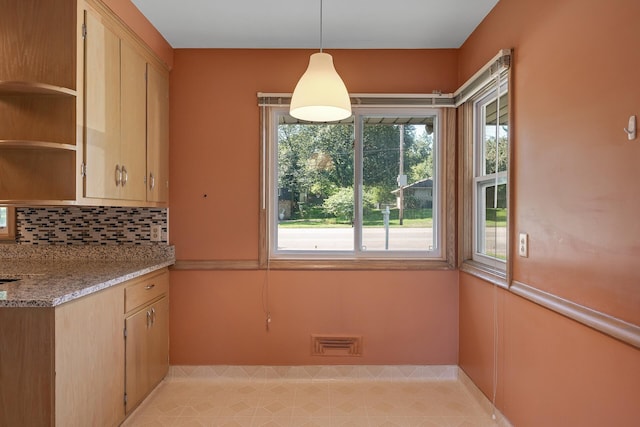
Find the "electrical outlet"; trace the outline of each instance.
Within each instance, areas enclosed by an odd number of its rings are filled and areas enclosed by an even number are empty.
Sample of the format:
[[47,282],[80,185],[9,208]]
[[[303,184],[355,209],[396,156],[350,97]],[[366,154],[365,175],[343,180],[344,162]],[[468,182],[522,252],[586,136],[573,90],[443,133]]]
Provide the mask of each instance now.
[[162,226],[160,225],[153,225],[150,227],[151,235],[150,240],[156,242],[160,242],[162,239]]
[[519,256],[524,257],[528,257],[528,234],[526,233],[520,233],[519,236]]

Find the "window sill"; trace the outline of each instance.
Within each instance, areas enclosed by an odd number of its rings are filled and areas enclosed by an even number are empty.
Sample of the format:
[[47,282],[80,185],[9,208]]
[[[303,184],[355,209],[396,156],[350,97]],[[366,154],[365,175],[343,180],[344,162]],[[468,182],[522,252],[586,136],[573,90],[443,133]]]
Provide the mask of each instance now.
[[1,234],[0,232],[0,243],[15,243],[16,241],[16,237],[14,233],[6,233],[2,232]]
[[268,268],[272,270],[454,270],[453,266],[442,260],[414,260],[400,259],[394,260],[382,259],[325,259],[321,260],[315,259],[271,259],[268,264],[260,265],[257,261],[239,260],[235,261],[231,260],[218,261],[214,260],[177,260],[172,269],[177,270],[263,270]]
[[269,269],[314,270],[449,270],[454,268],[442,260],[430,260],[424,259],[420,260],[394,259],[296,259],[273,259],[269,261]]
[[505,271],[471,260],[465,260],[460,267],[460,271],[464,272],[498,286],[508,290],[509,287]]

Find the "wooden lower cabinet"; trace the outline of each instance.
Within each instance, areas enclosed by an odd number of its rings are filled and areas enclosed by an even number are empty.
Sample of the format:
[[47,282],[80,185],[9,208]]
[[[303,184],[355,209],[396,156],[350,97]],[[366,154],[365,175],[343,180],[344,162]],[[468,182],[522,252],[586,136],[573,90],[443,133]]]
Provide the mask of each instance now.
[[56,426],[116,426],[124,419],[123,403],[124,371],[124,344],[122,326],[123,294],[122,287],[116,287],[60,306],[55,312],[55,412]]
[[[0,426],[40,427],[45,426],[84,427],[116,426],[122,423],[129,412],[162,380],[168,370],[168,270],[159,271],[55,307],[0,307]],[[154,295],[153,300],[131,313],[126,313],[126,291],[141,288],[150,287],[149,295]],[[125,388],[130,396],[137,396],[125,406]],[[125,344],[125,323],[129,327]]]
[[165,376],[168,368],[168,342],[167,338],[168,322],[168,297],[163,297],[155,303],[146,307],[126,319],[127,338],[126,343],[126,413],[130,413]]
[[123,287],[113,287],[56,307],[42,308],[0,307],[0,426],[57,426],[74,427],[118,425],[124,418],[123,392],[124,386],[124,343],[122,327]]
[[54,310],[49,308],[25,308],[3,307],[0,311],[0,426],[49,426],[54,424],[54,391],[53,382],[55,377],[54,356]]
[[169,324],[168,273],[164,273],[132,285],[126,289],[125,306],[133,308],[126,314],[125,321],[126,338],[125,347],[125,374],[126,414],[131,413],[139,404],[167,374],[169,363],[169,349],[168,330]]

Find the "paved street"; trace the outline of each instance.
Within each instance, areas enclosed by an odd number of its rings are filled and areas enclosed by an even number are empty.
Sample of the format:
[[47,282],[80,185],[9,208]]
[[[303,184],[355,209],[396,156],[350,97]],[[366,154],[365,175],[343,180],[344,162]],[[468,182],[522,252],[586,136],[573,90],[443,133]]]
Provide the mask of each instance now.
[[[279,228],[278,250],[352,250],[354,228]],[[419,251],[431,249],[433,245],[433,230],[429,228],[389,228],[389,250],[415,250]],[[385,250],[385,228],[368,228],[363,228],[363,245],[367,250],[374,251]],[[506,249],[505,236],[506,230],[503,226],[496,229],[487,229],[486,247],[493,248],[497,236],[499,254],[506,255]]]
[[[354,228],[279,228],[278,248],[282,250],[352,250]],[[432,245],[432,228],[389,228],[389,250],[428,250]],[[368,250],[385,250],[385,228],[363,228],[363,245]]]

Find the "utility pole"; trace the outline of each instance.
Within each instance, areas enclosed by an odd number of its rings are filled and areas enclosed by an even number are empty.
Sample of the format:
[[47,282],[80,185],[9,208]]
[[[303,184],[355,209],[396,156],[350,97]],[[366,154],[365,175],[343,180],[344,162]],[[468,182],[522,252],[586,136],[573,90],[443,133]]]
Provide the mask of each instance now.
[[406,184],[406,180],[404,177],[404,125],[400,125],[400,132],[399,145],[400,143],[399,152],[399,178],[398,176],[399,194],[400,205],[399,208],[399,224],[403,226],[403,216],[404,204],[403,189]]

